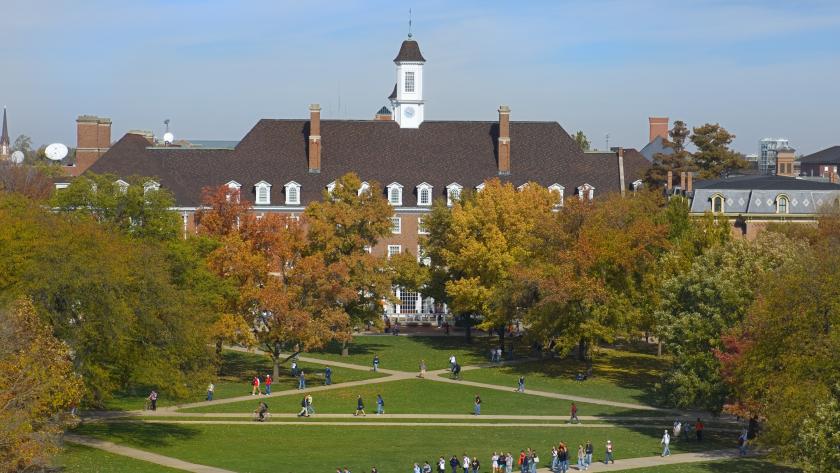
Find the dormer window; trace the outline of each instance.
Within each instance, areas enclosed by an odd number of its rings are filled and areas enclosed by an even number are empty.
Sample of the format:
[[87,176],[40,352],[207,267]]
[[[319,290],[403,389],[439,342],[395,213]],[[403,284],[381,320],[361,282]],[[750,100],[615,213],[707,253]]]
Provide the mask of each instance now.
[[592,200],[594,197],[594,192],[595,188],[587,183],[578,188],[578,196],[582,201],[585,197],[587,200]]
[[332,194],[336,186],[336,182],[335,181],[331,181],[326,187],[328,193]]
[[118,187],[120,194],[125,194],[127,191],[129,187],[129,183],[121,179],[115,181],[115,185]]
[[528,186],[528,183],[525,183],[517,187],[517,190],[520,192],[524,191]]
[[393,182],[387,186],[388,198],[389,203],[393,206],[402,206],[402,192],[403,186],[396,182]]
[[156,191],[160,189],[160,183],[157,182],[152,180],[148,180],[144,185],[144,193],[146,193],[152,191]]
[[362,182],[358,190],[358,195],[362,195],[364,193],[369,191],[370,187],[369,183],[365,181],[363,182]]
[[712,213],[724,213],[725,209],[724,204],[725,200],[722,194],[716,194],[712,196],[711,201]]
[[643,188],[643,182],[640,178],[639,180],[634,181],[631,185],[633,192],[636,192]]
[[776,199],[776,213],[783,214],[789,213],[789,198],[785,195],[779,195]]
[[290,181],[289,183],[285,184],[285,194],[286,198],[285,203],[287,205],[300,205],[300,193],[301,185],[294,181]]
[[456,202],[460,200],[461,194],[463,187],[457,183],[454,182],[446,187],[447,191],[447,205],[452,206]]
[[433,187],[429,184],[424,182],[417,186],[417,202],[418,206],[430,206],[432,203],[432,191]]
[[483,191],[485,187],[485,182],[484,184],[483,182],[476,186],[475,187],[476,191],[479,192]]
[[256,198],[255,203],[258,205],[270,205],[270,194],[271,184],[265,181],[261,181],[255,185]]
[[547,188],[549,192],[558,194],[559,196],[558,206],[563,206],[564,200],[564,187],[558,183],[554,183]]
[[240,195],[241,184],[237,182],[232,180],[225,184],[229,191],[226,193],[226,201],[229,202],[231,201],[231,196],[236,195],[235,201],[239,203]]

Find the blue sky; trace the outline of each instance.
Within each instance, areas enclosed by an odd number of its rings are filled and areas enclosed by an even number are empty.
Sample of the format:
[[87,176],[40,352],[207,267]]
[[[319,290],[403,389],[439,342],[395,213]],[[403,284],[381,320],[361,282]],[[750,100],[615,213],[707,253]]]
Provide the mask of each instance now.
[[798,151],[807,154],[840,142],[840,1],[597,1],[388,1],[82,0],[4,0],[0,6],[3,23],[0,45],[0,103],[8,106],[11,135],[29,134],[37,144],[60,141],[75,145],[75,117],[84,113],[112,117],[114,140],[130,129],[146,129],[161,134],[167,117],[177,137],[200,139],[239,139],[261,118],[305,118],[309,103],[321,103],[325,117],[369,119],[384,104],[394,82],[393,58],[407,32],[408,8],[414,11],[414,33],[427,60],[425,71],[426,119],[494,120],[500,103],[511,106],[513,120],[556,120],[568,131],[583,130],[597,147],[604,147],[607,132],[612,146],[641,147],[647,142],[647,116],[665,115],[695,125],[717,121],[737,135],[735,148],[753,154],[761,137],[787,137]]

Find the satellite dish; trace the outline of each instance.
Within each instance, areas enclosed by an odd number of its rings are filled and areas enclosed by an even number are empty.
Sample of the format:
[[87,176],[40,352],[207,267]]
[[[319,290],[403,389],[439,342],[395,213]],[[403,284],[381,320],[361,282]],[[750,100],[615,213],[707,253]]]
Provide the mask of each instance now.
[[47,146],[45,152],[47,158],[53,161],[59,161],[65,158],[69,151],[66,145],[59,143],[54,143]]
[[174,140],[174,134],[170,132],[166,132],[163,137],[164,142],[167,143],[172,143]]
[[12,153],[10,157],[11,162],[15,164],[19,164],[23,162],[25,156],[23,152],[19,150],[17,150]]

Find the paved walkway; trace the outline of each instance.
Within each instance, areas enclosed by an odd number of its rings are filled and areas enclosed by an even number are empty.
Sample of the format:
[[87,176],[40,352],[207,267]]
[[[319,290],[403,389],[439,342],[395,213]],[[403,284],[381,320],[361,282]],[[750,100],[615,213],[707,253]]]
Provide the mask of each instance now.
[[209,466],[192,463],[173,458],[129,447],[119,445],[106,441],[84,436],[72,434],[65,434],[64,440],[71,443],[78,444],[106,451],[115,454],[149,462],[168,467],[198,473],[236,473],[232,471]]
[[[615,471],[648,468],[659,466],[723,460],[740,457],[736,448],[731,449],[708,451],[704,452],[675,454],[665,457],[654,456],[652,457],[643,457],[624,459],[619,458],[617,462],[607,465],[602,462],[596,462],[591,464],[588,471],[600,472],[603,471]],[[550,468],[541,468],[537,471],[541,473],[550,473]],[[579,470],[575,464],[570,470],[577,471]]]

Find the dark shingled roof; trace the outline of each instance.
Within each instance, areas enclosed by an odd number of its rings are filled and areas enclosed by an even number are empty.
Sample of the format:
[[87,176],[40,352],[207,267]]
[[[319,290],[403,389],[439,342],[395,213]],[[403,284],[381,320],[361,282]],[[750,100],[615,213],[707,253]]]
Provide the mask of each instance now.
[[624,148],[625,185],[629,187],[636,180],[642,179],[650,166],[650,162],[637,150],[633,148]]
[[802,157],[800,161],[803,164],[840,164],[840,145],[836,145],[825,149],[806,156]]
[[397,98],[397,84],[395,83],[392,93],[389,95],[388,99],[392,100]]
[[426,62],[420,51],[418,43],[414,40],[410,38],[402,42],[400,49],[394,60],[395,63],[404,62]]
[[722,179],[695,181],[694,186],[695,189],[716,189],[741,190],[840,190],[840,184],[802,179],[791,177],[771,175],[762,175],[760,176],[739,176]]
[[[193,207],[199,205],[202,187],[222,185],[232,180],[242,183],[244,195],[253,202],[254,184],[264,180],[271,183],[271,205],[284,205],[284,184],[293,181],[301,184],[301,204],[319,199],[327,184],[350,171],[356,172],[363,180],[378,181],[382,187],[396,181],[406,188],[405,206],[416,205],[416,186],[423,182],[431,183],[435,197],[444,197],[446,185],[456,182],[466,188],[473,188],[487,179],[498,177],[497,156],[498,123],[470,121],[424,121],[418,129],[401,129],[398,123],[390,121],[321,120],[322,153],[320,173],[309,173],[307,155],[308,120],[286,120],[264,119],[259,121],[234,149],[204,149],[150,148],[147,140],[139,135],[127,134],[90,168],[90,172],[115,174],[119,176],[142,175],[157,178],[162,186],[172,191],[179,206]],[[596,196],[619,191],[617,160],[614,153],[604,156],[594,153],[584,154],[564,129],[556,122],[512,122],[510,126],[511,146],[511,174],[500,178],[517,186],[532,181],[546,186],[559,182],[570,196],[578,186],[588,183],[596,188]],[[637,159],[626,155],[627,162]],[[628,186],[632,174],[626,174]]]
[[391,111],[386,106],[382,106],[377,113],[377,115],[391,115]]

